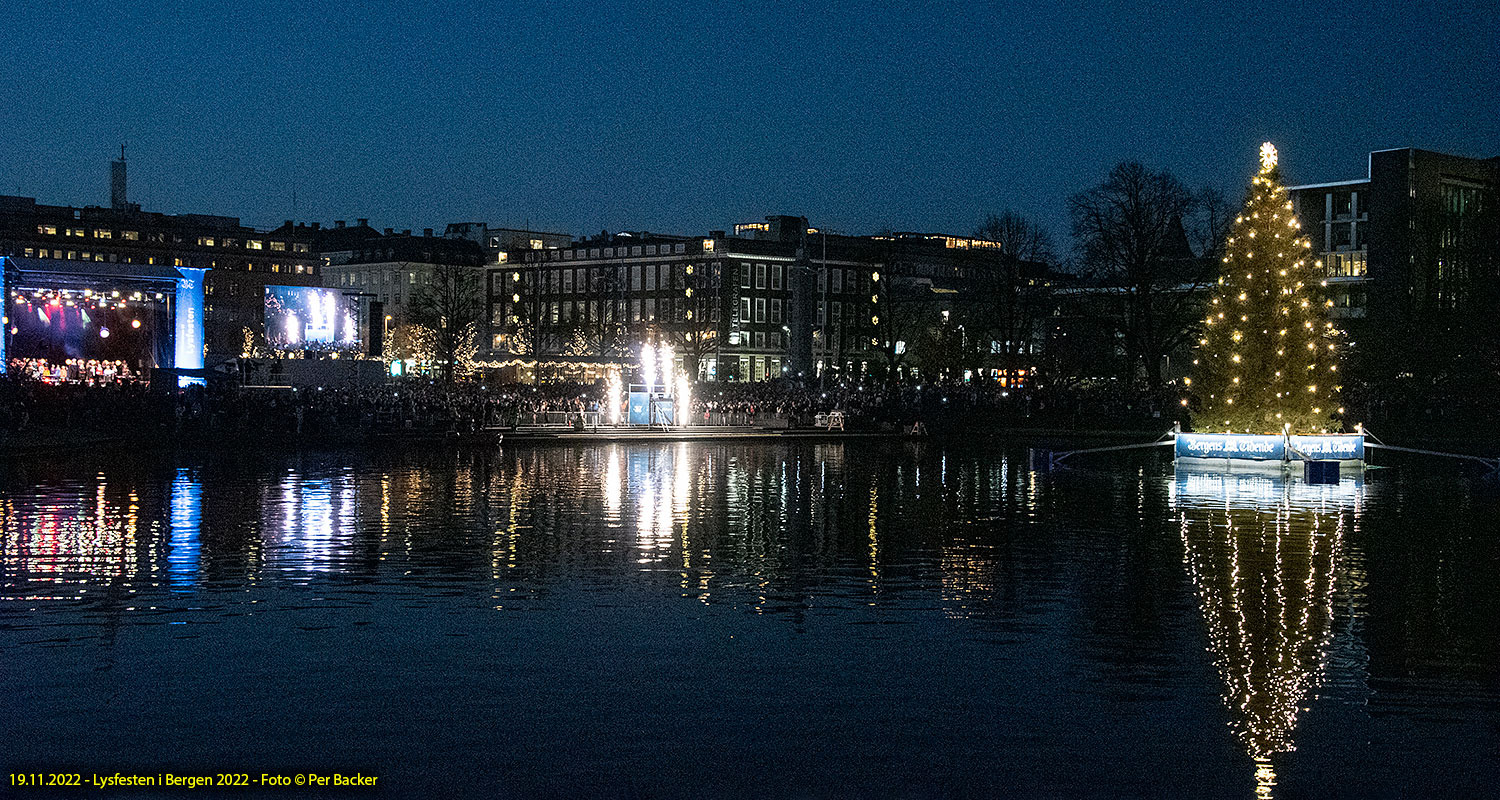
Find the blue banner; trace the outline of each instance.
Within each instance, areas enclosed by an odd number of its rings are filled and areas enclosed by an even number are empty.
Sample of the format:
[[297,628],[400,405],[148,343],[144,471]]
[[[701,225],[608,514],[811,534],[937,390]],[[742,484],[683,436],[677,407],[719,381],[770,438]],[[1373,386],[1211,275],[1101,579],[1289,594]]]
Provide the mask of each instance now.
[[1365,456],[1364,437],[1358,434],[1328,435],[1290,436],[1291,444],[1294,450],[1293,458],[1298,458],[1298,452],[1310,460],[1363,460]]
[[1277,435],[1182,433],[1177,435],[1175,451],[1176,457],[1205,458],[1227,458],[1261,460],[1282,460],[1285,454],[1285,438]]
[[1289,456],[1291,460],[1362,460],[1364,456],[1364,439],[1359,434],[1290,436],[1292,451],[1289,455],[1286,450],[1286,438],[1279,435],[1181,433],[1176,436],[1175,453],[1177,457],[1218,459],[1281,460]]
[[628,415],[627,422],[631,425],[647,425],[651,424],[649,404],[650,404],[650,395],[645,392],[639,392],[631,391],[628,398]]

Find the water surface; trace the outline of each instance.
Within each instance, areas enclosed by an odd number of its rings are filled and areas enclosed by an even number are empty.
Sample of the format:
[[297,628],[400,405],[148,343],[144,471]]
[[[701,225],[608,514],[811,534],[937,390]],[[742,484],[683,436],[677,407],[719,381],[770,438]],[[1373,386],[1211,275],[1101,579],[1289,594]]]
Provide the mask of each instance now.
[[1052,474],[1031,471],[1022,445],[680,444],[382,453],[346,451],[273,456],[74,456],[13,462],[0,469],[0,695],[11,727],[0,748],[6,770],[338,771],[381,775],[382,796],[618,797],[982,797],[1002,795],[1278,797],[1483,796],[1500,784],[1500,508],[1496,488],[1446,465],[1410,464],[1318,486],[1263,476],[1180,473],[1150,455],[1098,460]]

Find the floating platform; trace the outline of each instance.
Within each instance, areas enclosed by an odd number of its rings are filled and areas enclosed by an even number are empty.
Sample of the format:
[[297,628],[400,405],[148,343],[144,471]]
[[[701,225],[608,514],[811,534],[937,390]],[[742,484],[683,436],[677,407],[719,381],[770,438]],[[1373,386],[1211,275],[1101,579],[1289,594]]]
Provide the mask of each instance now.
[[563,426],[524,426],[519,428],[492,429],[502,445],[562,443],[655,442],[746,440],[775,441],[842,441],[919,439],[923,437],[904,431],[876,432],[852,432],[822,428],[766,428],[746,426],[684,426],[667,428],[634,426],[604,426],[582,429]]

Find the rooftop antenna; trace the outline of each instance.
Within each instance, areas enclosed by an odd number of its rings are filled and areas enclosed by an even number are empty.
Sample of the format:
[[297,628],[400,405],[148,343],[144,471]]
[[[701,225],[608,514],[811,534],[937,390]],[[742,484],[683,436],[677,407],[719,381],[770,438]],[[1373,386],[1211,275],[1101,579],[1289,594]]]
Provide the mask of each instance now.
[[111,208],[117,211],[124,211],[129,209],[127,186],[125,154],[125,144],[122,142],[120,159],[111,163],[110,181],[111,195]]

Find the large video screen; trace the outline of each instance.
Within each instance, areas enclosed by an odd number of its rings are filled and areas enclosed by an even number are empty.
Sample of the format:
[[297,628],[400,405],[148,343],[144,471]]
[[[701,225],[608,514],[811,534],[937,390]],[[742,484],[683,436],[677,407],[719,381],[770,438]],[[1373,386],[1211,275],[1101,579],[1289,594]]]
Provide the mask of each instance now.
[[336,290],[311,287],[281,286],[267,286],[265,298],[265,334],[268,344],[279,350],[358,350],[360,340],[355,301]]

